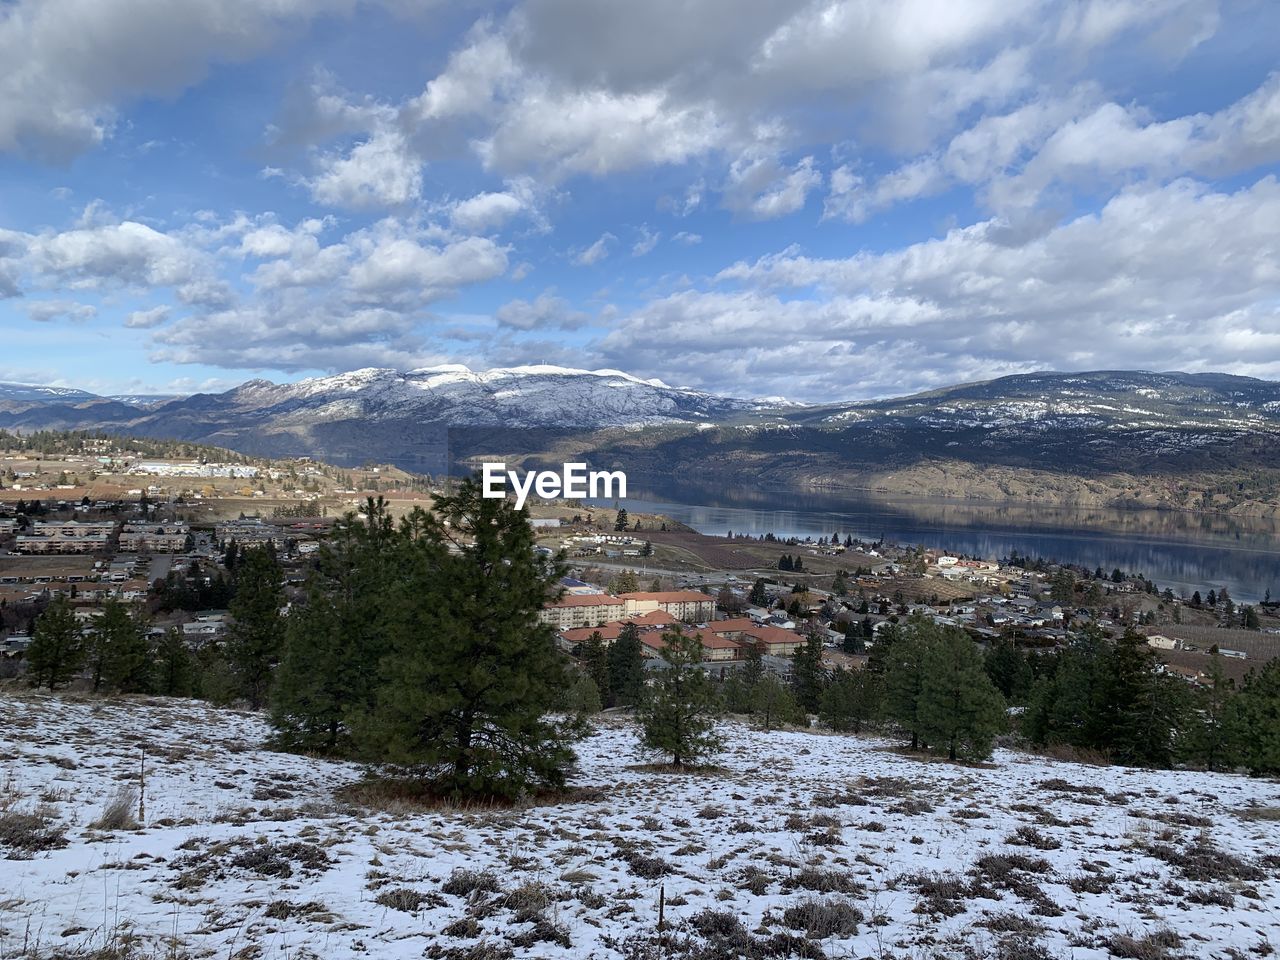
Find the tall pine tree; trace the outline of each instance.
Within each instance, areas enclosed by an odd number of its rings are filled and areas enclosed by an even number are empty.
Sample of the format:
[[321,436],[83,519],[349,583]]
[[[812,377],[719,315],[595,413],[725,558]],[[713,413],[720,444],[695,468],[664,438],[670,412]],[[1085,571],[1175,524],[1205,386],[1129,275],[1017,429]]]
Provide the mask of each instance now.
[[75,677],[83,664],[85,653],[80,627],[67,598],[60,596],[53,600],[35,622],[31,644],[26,652],[28,668],[27,674],[32,686],[47,686],[51,691]]
[[282,612],[285,600],[282,582],[283,574],[270,545],[242,550],[236,565],[236,593],[228,611],[232,619],[226,644],[226,658],[236,678],[240,694],[248,700],[251,709],[259,709],[266,701],[275,667],[279,659],[284,640],[285,622]]

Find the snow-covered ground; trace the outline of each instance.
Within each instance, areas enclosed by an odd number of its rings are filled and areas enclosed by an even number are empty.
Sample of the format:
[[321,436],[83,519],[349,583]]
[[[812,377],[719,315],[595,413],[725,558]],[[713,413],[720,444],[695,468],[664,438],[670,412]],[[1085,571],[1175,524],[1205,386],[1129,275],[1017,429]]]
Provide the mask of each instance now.
[[[604,721],[581,747],[580,787],[596,788],[579,802],[508,810],[427,811],[387,801],[363,808],[333,793],[362,776],[360,767],[274,753],[260,746],[267,730],[259,717],[179,700],[100,701],[25,695],[0,695],[0,957],[73,955],[132,941],[139,957],[548,957],[605,958],[773,956],[880,957],[1264,957],[1280,939],[1280,784],[1245,777],[1084,766],[1000,751],[988,767],[965,767],[901,756],[876,739],[727,727],[720,773],[679,775],[643,769],[626,721]],[[121,788],[135,789],[146,750],[145,826],[107,831],[91,827]],[[658,935],[659,891],[665,891],[666,933]]]

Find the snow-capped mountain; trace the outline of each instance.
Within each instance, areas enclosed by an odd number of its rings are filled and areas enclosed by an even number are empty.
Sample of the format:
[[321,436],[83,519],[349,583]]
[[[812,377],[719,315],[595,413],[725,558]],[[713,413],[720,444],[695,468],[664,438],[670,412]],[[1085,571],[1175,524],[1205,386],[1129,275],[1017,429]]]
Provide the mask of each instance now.
[[704,422],[732,413],[761,409],[764,404],[671,387],[658,380],[644,380],[616,370],[589,371],[542,365],[475,371],[458,364],[407,371],[371,368],[281,385],[257,379],[213,398],[191,398],[183,404],[199,403],[203,411],[219,408],[292,423],[347,421],[383,422],[408,419],[457,427],[588,429],[646,426],[665,423]]
[[1002,467],[1081,473],[1218,469],[1215,465],[1280,469],[1280,383],[1218,374],[1123,372],[1025,374],[887,400],[805,406],[772,399],[735,399],[667,385],[614,370],[585,371],[551,366],[530,366],[482,371],[448,365],[402,372],[371,368],[284,384],[255,379],[224,393],[132,404],[61,388],[0,387],[0,428],[102,429],[121,434],[206,442],[258,456],[308,455],[342,464],[381,461],[432,474],[475,455],[553,457],[571,453],[654,473],[746,470],[779,482],[822,482],[855,471],[908,468],[926,462],[963,462],[979,468]]

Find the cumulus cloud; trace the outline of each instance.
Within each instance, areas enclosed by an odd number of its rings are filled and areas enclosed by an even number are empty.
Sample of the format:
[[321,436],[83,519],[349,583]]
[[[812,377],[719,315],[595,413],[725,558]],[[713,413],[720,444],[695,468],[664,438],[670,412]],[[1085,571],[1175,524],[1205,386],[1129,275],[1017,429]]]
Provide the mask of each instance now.
[[816,170],[813,157],[806,157],[790,168],[783,165],[776,157],[749,155],[736,159],[729,169],[728,182],[724,190],[724,205],[734,212],[750,219],[769,220],[795,213],[804,207],[809,192],[819,187],[822,182],[822,174]]
[[495,312],[495,318],[501,326],[523,331],[539,329],[574,329],[582,326],[588,319],[586,314],[573,309],[568,301],[556,295],[549,289],[532,301],[517,299],[506,303]]
[[66,320],[74,322],[82,322],[92,319],[97,313],[96,308],[90,305],[64,300],[39,300],[28,303],[25,309],[29,318],[37,322],[46,323],[57,320]]
[[61,162],[101,143],[111,132],[119,105],[143,97],[173,95],[203,78],[211,64],[242,61],[266,50],[285,28],[327,14],[352,12],[354,0],[195,0],[178,4],[163,0],[16,0],[0,14],[0,110],[0,149]]
[[[1280,293],[1280,237],[1271,225],[1280,214],[1280,184],[1271,176],[1235,193],[1221,193],[1189,180],[1123,190],[1097,214],[1082,216],[1021,242],[1010,242],[1005,223],[994,219],[951,231],[944,237],[880,254],[861,253],[845,259],[813,259],[794,249],[724,269],[713,288],[687,290],[654,300],[623,318],[599,345],[610,363],[628,358],[643,372],[667,370],[686,382],[722,387],[726,363],[766,393],[801,394],[808,399],[893,392],[1000,371],[1041,368],[1247,369],[1259,375],[1280,376],[1280,314],[1274,305]],[[779,355],[804,355],[804,380],[777,365]],[[663,349],[678,338],[687,363]],[[847,378],[861,363],[870,371],[865,382]]]
[[124,327],[134,329],[150,329],[161,325],[168,321],[171,315],[171,307],[160,305],[149,309],[132,311],[125,317]]

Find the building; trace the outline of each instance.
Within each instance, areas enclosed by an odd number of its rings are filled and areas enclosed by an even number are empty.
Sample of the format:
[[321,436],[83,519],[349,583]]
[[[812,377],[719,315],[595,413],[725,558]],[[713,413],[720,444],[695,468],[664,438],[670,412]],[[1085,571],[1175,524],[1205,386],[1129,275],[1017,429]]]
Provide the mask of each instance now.
[[567,595],[545,606],[539,615],[540,622],[550,624],[561,630],[584,627],[594,627],[614,621],[623,620],[627,615],[627,604],[622,599],[606,594],[587,594],[583,595]]
[[661,610],[686,623],[703,623],[711,621],[715,614],[715,601],[713,597],[696,591],[639,592],[622,594],[621,598],[626,604],[626,615],[641,614]]
[[184,523],[125,523],[119,538],[119,550],[130,552],[177,553],[184,551],[188,543],[189,527]]
[[100,552],[108,550],[110,538],[116,530],[114,521],[94,522],[70,521],[35,521],[30,533],[16,536],[15,549],[19,552],[34,554],[82,554]]

